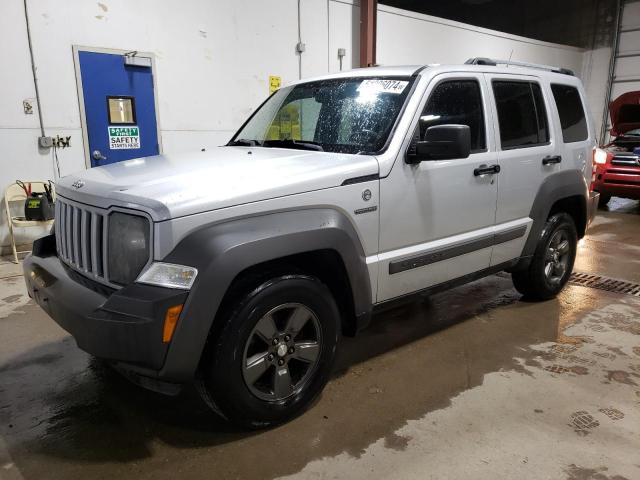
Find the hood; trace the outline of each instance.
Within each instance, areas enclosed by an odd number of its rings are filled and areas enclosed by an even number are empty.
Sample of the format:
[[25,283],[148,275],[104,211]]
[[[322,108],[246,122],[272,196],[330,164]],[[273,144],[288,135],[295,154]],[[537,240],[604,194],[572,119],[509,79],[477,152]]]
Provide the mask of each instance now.
[[633,91],[622,94],[609,104],[609,110],[611,121],[611,135],[615,137],[623,135],[628,131],[640,128],[640,91]]
[[232,206],[294,194],[340,186],[347,179],[362,176],[378,174],[378,162],[374,157],[368,156],[274,148],[246,147],[218,147],[207,151],[187,154],[161,155],[125,161],[91,169],[60,179],[56,186],[61,196],[84,203],[106,208],[113,205],[149,210],[155,221],[159,221]]

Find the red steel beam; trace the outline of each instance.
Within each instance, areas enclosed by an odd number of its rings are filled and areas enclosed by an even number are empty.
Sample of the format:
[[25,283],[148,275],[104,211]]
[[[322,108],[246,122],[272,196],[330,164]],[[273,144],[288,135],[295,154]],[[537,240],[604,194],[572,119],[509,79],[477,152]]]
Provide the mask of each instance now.
[[376,59],[377,7],[377,0],[360,0],[360,67],[367,67],[376,65]]

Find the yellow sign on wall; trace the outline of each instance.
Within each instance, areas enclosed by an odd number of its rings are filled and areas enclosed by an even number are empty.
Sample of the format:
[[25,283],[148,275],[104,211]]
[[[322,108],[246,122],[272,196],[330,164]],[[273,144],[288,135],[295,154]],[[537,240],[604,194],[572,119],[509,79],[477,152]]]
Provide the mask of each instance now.
[[269,79],[269,93],[271,94],[273,93],[281,87],[281,77],[279,76],[271,76],[270,74]]

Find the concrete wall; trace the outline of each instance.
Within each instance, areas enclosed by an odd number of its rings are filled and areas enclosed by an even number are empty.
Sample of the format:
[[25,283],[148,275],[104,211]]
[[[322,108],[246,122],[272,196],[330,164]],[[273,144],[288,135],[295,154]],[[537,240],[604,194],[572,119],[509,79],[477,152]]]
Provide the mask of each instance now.
[[[345,70],[358,66],[359,6],[351,0],[301,0],[300,32],[307,49],[300,59],[295,52],[298,35],[297,0],[193,0],[178,2],[166,0],[102,0],[98,2],[83,0],[28,0],[33,45],[38,74],[46,135],[71,136],[71,148],[57,149],[62,176],[84,168],[85,164],[72,46],[77,45],[151,52],[156,56],[156,73],[161,143],[165,154],[209,147],[225,142],[246,117],[268,94],[268,75],[280,75],[284,84],[298,78],[300,66],[303,78],[339,70],[338,47],[348,50],[342,66]],[[459,63],[473,56],[488,56],[562,65],[583,73],[585,52],[580,49],[541,42],[380,5],[378,16],[378,63],[385,64],[427,63]],[[22,101],[35,98],[28,51],[23,0],[3,0],[3,14],[0,18],[0,36],[3,45],[12,47],[0,49],[0,139],[4,147],[0,157],[0,190],[16,179],[53,179],[56,175],[52,151],[39,151],[36,144],[39,133],[37,114],[24,115]],[[0,248],[9,244],[4,208],[0,214]],[[37,232],[19,232],[19,243],[28,242]]]

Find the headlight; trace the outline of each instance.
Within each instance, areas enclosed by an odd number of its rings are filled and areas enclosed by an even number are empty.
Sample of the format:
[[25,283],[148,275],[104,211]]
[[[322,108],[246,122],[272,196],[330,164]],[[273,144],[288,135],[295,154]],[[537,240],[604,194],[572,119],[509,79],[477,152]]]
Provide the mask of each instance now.
[[594,156],[593,156],[595,164],[605,164],[607,160],[608,153],[604,150],[597,148],[594,151]]
[[136,281],[140,283],[172,288],[189,290],[193,284],[197,275],[197,269],[192,267],[166,263],[155,262],[140,275]]
[[150,231],[149,220],[143,216],[114,212],[109,215],[108,222],[108,277],[111,282],[123,285],[133,282],[149,260],[150,254]]

